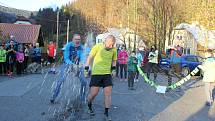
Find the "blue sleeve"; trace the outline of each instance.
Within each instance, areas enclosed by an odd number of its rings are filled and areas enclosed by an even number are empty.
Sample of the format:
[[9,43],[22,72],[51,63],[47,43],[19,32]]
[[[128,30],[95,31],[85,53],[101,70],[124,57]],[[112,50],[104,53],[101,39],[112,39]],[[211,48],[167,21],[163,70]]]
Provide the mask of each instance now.
[[70,47],[74,45],[72,43],[68,43],[65,47],[64,54],[64,60],[66,64],[73,64],[73,63],[70,59]]

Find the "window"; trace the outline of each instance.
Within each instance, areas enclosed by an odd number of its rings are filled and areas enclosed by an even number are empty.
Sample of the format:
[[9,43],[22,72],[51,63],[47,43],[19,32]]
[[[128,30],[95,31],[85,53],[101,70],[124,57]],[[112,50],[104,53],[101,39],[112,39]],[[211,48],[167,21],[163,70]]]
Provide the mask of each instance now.
[[182,36],[181,35],[177,35],[176,37],[178,40],[182,40]]
[[191,57],[186,57],[185,60],[191,62],[198,62],[198,59],[197,58],[193,56],[194,57],[189,56]]
[[197,57],[198,61],[199,62],[203,62],[205,60],[203,58],[199,57]]

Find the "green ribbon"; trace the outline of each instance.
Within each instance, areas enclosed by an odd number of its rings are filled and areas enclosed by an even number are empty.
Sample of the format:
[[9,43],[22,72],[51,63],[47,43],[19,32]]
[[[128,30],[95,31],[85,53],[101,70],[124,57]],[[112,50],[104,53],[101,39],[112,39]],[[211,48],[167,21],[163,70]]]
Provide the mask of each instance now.
[[[171,89],[175,89],[180,86],[186,82],[191,79],[191,77],[198,73],[199,72],[199,68],[197,66],[191,73],[182,79],[178,81],[175,83],[174,83],[167,87],[167,88]],[[153,81],[147,78],[147,77],[143,72],[142,70],[138,65],[137,68],[139,72],[141,75],[142,76],[143,76],[145,82],[149,84],[151,87],[155,87],[157,89],[158,86],[161,86],[157,84]]]
[[150,85],[151,86],[156,88],[160,85],[157,84],[153,81],[148,79],[146,75],[145,75],[139,66],[137,66],[138,70],[141,76],[142,75],[144,77],[144,81]]
[[196,67],[192,72],[182,79],[173,84],[169,86],[168,87],[168,88],[173,89],[175,89],[183,84],[191,79],[191,77],[198,73],[200,71],[199,68],[200,67]]

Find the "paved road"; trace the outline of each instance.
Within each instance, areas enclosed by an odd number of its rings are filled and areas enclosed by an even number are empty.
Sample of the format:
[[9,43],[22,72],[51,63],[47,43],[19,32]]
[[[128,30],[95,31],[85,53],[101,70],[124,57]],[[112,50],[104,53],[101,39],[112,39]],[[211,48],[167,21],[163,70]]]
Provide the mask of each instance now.
[[[49,100],[52,90],[53,82],[57,79],[58,75],[48,74],[34,74],[30,75],[26,75],[21,77],[16,77],[11,79],[6,77],[0,77],[0,120],[3,121],[103,121],[103,100],[102,89],[93,104],[96,114],[94,117],[90,117],[86,112],[86,105],[79,106],[77,103],[74,103],[78,97],[78,90],[80,86],[78,79],[73,76],[75,75],[70,75],[67,81],[64,83],[62,92],[56,104],[49,104]],[[120,82],[118,78],[114,78],[114,85],[112,97],[112,106],[110,111],[113,121],[187,121],[212,121],[212,119],[208,117],[209,108],[204,106],[205,97],[203,87],[203,83],[197,79],[193,79],[193,81],[186,84],[181,90],[168,92],[164,95],[155,93],[155,90],[145,83],[141,77],[139,82],[135,84],[136,90],[127,90],[127,82]],[[159,75],[156,83],[163,85],[167,85],[167,78],[163,75]]]

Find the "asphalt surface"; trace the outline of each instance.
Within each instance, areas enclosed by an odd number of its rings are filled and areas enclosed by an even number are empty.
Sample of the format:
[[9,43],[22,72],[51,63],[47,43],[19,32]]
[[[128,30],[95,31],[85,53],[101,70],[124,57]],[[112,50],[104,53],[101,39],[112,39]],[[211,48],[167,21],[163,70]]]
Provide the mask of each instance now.
[[[45,74],[30,74],[12,78],[1,76],[0,79],[0,120],[3,121],[103,121],[104,106],[102,88],[101,88],[100,92],[93,103],[93,108],[96,114],[95,116],[88,116],[86,108],[86,104],[80,104],[79,97],[80,81],[71,73],[63,85],[62,90],[55,104],[50,104],[49,100],[51,96],[53,87],[59,75],[57,74],[43,73]],[[135,84],[135,90],[128,90],[127,82],[121,82],[119,78],[114,78],[113,82],[114,84],[112,95],[112,105],[110,110],[110,114],[113,121],[185,121],[214,121],[213,116],[215,115],[213,107],[209,109],[205,104],[204,84],[196,77],[187,83],[180,89],[170,91],[164,94],[160,94],[156,93],[155,89],[145,83],[142,77],[140,77],[139,82]],[[156,82],[163,86],[167,85],[167,78],[164,74],[159,74]]]

